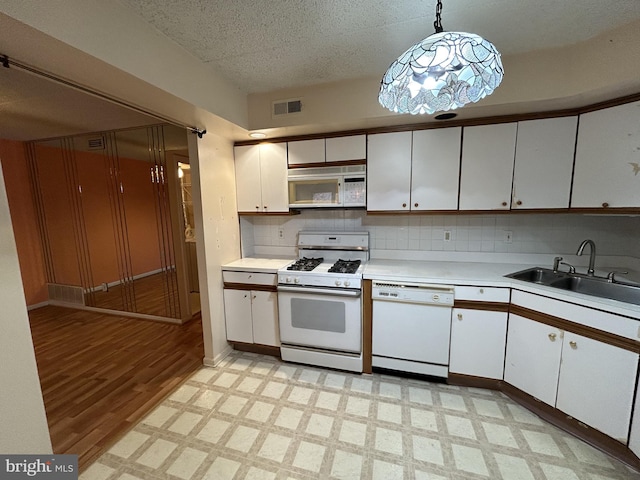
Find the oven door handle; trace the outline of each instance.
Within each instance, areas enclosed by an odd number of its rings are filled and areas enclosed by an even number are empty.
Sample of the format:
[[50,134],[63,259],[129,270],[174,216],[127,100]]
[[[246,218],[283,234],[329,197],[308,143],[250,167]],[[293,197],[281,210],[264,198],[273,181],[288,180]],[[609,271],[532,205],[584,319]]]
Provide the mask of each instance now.
[[319,294],[335,296],[361,297],[361,290],[351,289],[333,289],[319,288],[297,287],[278,286],[277,288],[278,292],[295,293],[302,293]]

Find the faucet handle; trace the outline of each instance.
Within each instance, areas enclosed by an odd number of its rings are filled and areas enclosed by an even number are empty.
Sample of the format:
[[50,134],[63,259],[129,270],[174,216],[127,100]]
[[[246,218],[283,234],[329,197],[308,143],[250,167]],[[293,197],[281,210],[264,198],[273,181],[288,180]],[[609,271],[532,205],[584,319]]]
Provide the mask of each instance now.
[[560,263],[563,259],[563,257],[559,256],[558,256],[554,258],[553,265],[553,272],[556,273],[558,272],[559,265]]
[[568,273],[571,274],[575,274],[575,267],[572,265],[568,263],[564,262],[560,262],[561,265],[565,265],[569,267],[569,269]]
[[613,283],[615,283],[616,280],[615,277],[616,274],[622,274],[622,275],[630,273],[627,271],[612,271],[608,273],[607,277],[606,277],[608,282]]

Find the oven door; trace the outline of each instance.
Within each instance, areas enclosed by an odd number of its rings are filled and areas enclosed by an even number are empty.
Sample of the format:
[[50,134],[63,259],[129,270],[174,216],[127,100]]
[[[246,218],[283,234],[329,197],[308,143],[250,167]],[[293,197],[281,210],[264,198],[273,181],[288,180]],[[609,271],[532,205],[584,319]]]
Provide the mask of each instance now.
[[362,339],[361,294],[360,290],[351,290],[305,287],[296,287],[278,286],[278,298],[280,333],[281,343],[286,344],[346,352],[360,353]]

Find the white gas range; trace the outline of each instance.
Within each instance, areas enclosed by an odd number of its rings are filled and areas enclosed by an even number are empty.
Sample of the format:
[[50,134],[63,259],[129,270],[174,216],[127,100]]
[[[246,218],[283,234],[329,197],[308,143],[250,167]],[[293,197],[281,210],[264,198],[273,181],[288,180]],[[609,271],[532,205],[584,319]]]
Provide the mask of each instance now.
[[361,289],[364,264],[369,258],[369,232],[300,232],[298,238],[299,260],[278,271],[278,298],[282,360],[359,372],[362,372],[362,300]]

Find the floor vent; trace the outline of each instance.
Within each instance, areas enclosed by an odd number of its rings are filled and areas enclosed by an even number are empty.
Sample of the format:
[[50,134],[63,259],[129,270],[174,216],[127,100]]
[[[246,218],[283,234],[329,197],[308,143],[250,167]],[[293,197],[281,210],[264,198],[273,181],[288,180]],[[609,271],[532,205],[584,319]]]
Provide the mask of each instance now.
[[87,142],[88,150],[104,150],[104,139],[101,135],[100,137],[89,138]]
[[49,300],[63,302],[78,305],[85,305],[84,296],[84,291],[82,287],[69,285],[57,284],[53,284],[49,283],[48,288]]
[[275,117],[294,114],[301,113],[302,109],[302,104],[301,99],[291,99],[289,100],[281,100],[273,102],[272,107],[272,116]]

